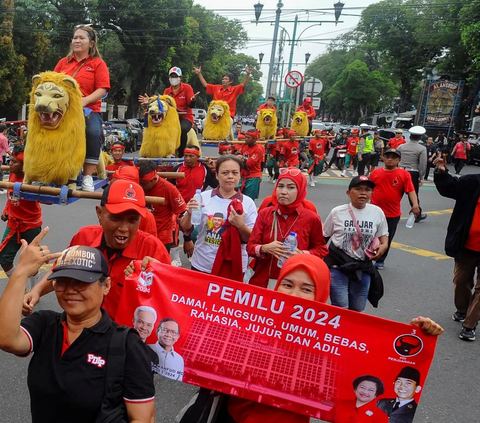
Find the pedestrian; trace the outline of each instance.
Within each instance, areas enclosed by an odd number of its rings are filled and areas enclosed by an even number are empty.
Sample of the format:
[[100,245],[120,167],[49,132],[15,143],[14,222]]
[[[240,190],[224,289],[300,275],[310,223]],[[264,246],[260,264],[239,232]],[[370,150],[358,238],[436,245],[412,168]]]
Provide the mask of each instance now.
[[299,160],[299,168],[303,171],[304,171],[306,167],[307,169],[309,164],[309,160],[306,152],[309,145],[309,140],[304,138],[303,138],[299,140],[299,154],[298,152]]
[[280,149],[277,140],[268,140],[266,147],[266,165],[269,176],[268,182],[274,183],[278,180],[279,172]]
[[[280,159],[283,163],[285,167],[299,167],[299,142],[297,139],[297,134],[295,130],[287,130],[288,140],[289,141],[285,141],[281,147],[280,155]],[[280,168],[281,163],[279,163]]]
[[[277,182],[275,194],[278,202],[275,206],[268,207],[260,211],[247,246],[248,255],[257,259],[254,271],[249,283],[257,286],[268,287],[273,288],[272,284],[278,277],[280,268],[278,261],[282,262],[292,254],[311,254],[323,258],[327,253],[326,243],[320,230],[322,226],[321,218],[316,213],[306,209],[303,204],[307,194],[307,179],[298,168],[281,169],[279,178]],[[291,232],[296,232],[297,246],[292,253],[288,252],[289,247],[282,245]]]
[[384,150],[384,142],[380,136],[379,132],[375,131],[373,135],[374,149],[374,151],[371,156],[369,169],[370,175],[373,171],[378,165],[380,160],[384,161],[383,160]]
[[456,143],[452,151],[452,156],[454,156],[454,162],[455,174],[459,176],[461,171],[466,163],[468,158],[467,154],[471,149],[471,145],[464,137],[461,133],[459,137],[459,142]]
[[[146,210],[145,196],[141,186],[130,180],[116,180],[108,185],[103,192],[100,204],[95,207],[99,225],[86,226],[82,228],[75,234],[70,242],[70,246],[85,245],[99,249],[107,260],[112,284],[109,294],[105,298],[103,307],[114,321],[115,319],[125,280],[125,268],[135,260],[142,260],[142,271],[147,267],[148,262],[153,261],[170,264],[170,258],[166,249],[159,239],[139,230],[141,218],[145,216]],[[53,291],[53,286],[47,278],[52,274],[49,270],[41,280],[24,298],[23,314],[30,314],[41,297]]]
[[363,123],[360,126],[362,133],[361,133],[357,151],[358,157],[358,175],[365,175],[365,169],[367,169],[367,177],[368,175],[371,156],[374,148],[374,139],[373,135],[369,133],[370,125]]
[[[10,154],[11,154],[11,150],[10,150],[8,138],[6,136],[8,129],[6,125],[4,124],[0,124],[0,157],[2,157],[5,153]],[[0,166],[0,181],[3,181],[4,176]],[[0,194],[6,194],[6,190],[2,188],[0,188]]]
[[309,126],[309,130],[308,134],[309,136],[312,132],[312,127],[313,121],[316,116],[316,114],[315,110],[312,105],[312,100],[310,97],[306,97],[303,101],[301,106],[299,106],[296,110],[297,112],[302,111],[306,113],[307,115]]
[[[27,243],[31,243],[36,236],[41,232],[42,218],[42,210],[39,202],[20,199],[13,196],[13,190],[10,190],[1,218],[2,221],[7,222],[7,226],[3,235],[0,247],[0,263],[7,277],[10,277],[15,269],[14,262],[16,254],[21,247],[21,240],[24,239]],[[17,145],[11,154],[9,168],[9,182],[15,183],[19,183],[23,182],[24,178],[23,166],[24,162],[24,145]],[[32,276],[29,280],[31,289],[36,281],[36,277]]]
[[357,164],[357,149],[359,141],[359,137],[358,136],[359,132],[358,128],[353,128],[351,132],[352,136],[347,139],[347,150],[344,167],[341,176],[346,178],[346,170],[349,169],[352,164],[355,171]]
[[[426,131],[424,127],[420,126],[415,126],[409,129],[410,135],[410,142],[407,144],[401,144],[399,148],[398,148],[401,154],[401,160],[398,167],[405,169],[410,173],[417,197],[418,204],[420,208],[420,213],[415,221],[417,223],[427,218],[427,214],[423,213],[420,205],[419,194],[419,189],[423,184],[426,171],[427,161],[427,150],[419,142]],[[410,207],[414,206],[409,197]]]
[[235,126],[234,136],[234,140],[244,140],[245,138],[245,136],[242,131],[242,125],[239,123],[238,122]]
[[[99,250],[85,246],[73,246],[60,253],[51,253],[48,247],[41,243],[49,228],[45,228],[29,245],[23,239],[22,250],[17,268],[12,275],[0,300],[0,317],[2,324],[0,331],[0,344],[3,350],[21,357],[26,357],[33,353],[28,369],[27,381],[30,397],[32,423],[62,422],[77,423],[93,423],[117,416],[116,421],[131,421],[149,423],[155,420],[155,392],[150,361],[147,348],[136,331],[119,328],[102,308],[104,298],[108,298],[112,285],[107,260]],[[57,259],[48,280],[54,290],[62,313],[48,310],[41,310],[22,319],[21,300],[28,278],[53,259]],[[114,357],[110,346],[123,343],[123,353],[120,357]],[[115,369],[111,363],[120,363],[122,369]]]
[[241,173],[240,189],[243,194],[248,196],[253,200],[257,199],[259,195],[260,185],[262,177],[262,166],[265,156],[265,150],[263,146],[257,143],[260,136],[260,131],[256,130],[252,130],[245,133],[245,144],[241,146],[240,152],[244,160],[244,167]]
[[[330,296],[332,305],[362,312],[365,308],[372,277],[377,277],[373,263],[383,255],[388,247],[388,227],[384,213],[378,206],[369,204],[375,185],[367,176],[362,175],[352,178],[348,188],[347,195],[350,199],[350,203],[335,207],[330,213],[324,223],[323,234],[327,242],[331,238],[328,254],[325,258],[325,263],[329,266],[331,274],[331,281]],[[372,252],[371,257],[366,256],[366,249]],[[373,243],[378,237],[378,245]]]
[[427,166],[425,176],[425,181],[429,180],[430,169],[435,167],[434,162],[436,159],[440,157],[441,153],[437,146],[433,143],[433,137],[428,137],[427,140],[426,144],[427,154]]
[[[452,317],[454,321],[463,323],[459,337],[464,340],[474,341],[476,327],[480,318],[480,174],[466,175],[456,178],[449,174],[446,165],[444,158],[436,160],[437,169],[434,174],[434,182],[440,195],[456,200],[447,230],[447,234],[445,242],[445,251],[447,255],[454,258],[453,284],[454,288],[454,302],[456,309]],[[475,270],[477,274],[475,280]]]
[[410,174],[406,170],[398,168],[401,157],[401,152],[397,149],[388,149],[384,155],[385,168],[376,169],[370,176],[370,180],[376,184],[371,199],[371,204],[375,205],[381,208],[385,215],[388,228],[388,247],[384,254],[376,260],[375,267],[380,270],[384,268],[384,264],[389,252],[401,215],[401,201],[405,192],[413,205],[409,213],[413,213],[417,216],[420,212],[415,191]]
[[324,170],[327,155],[330,149],[328,136],[322,133],[321,129],[317,129],[314,134],[314,138],[311,139],[309,143],[309,166],[308,170],[310,186],[314,187],[315,185],[316,179]]
[[83,167],[82,190],[91,192],[95,190],[92,176],[98,163],[103,140],[102,133],[101,100],[110,89],[110,78],[108,69],[100,54],[98,47],[98,36],[91,26],[78,24],[75,28],[69,54],[59,61],[55,67],[54,72],[62,72],[73,77],[78,83],[83,96],[82,103],[84,110],[88,109],[85,114],[86,134],[86,157]]
[[[134,162],[130,160],[124,162],[123,157],[125,150],[123,143],[117,142],[111,145],[110,151],[113,159],[113,164],[106,165],[105,168],[108,171],[114,172],[121,167],[126,166],[134,166]],[[111,180],[111,175],[110,178]]]
[[[186,210],[186,204],[181,194],[175,186],[157,174],[157,168],[155,163],[150,160],[143,160],[138,162],[140,184],[147,196],[158,197],[164,198],[164,204],[153,204],[153,214],[155,218],[157,229],[157,237],[165,246],[168,252],[176,243],[175,227],[174,223]],[[181,262],[171,263],[177,267],[181,267]]]
[[[222,234],[226,229],[226,220],[238,231],[239,243],[234,245],[227,245],[223,247],[235,249],[235,254],[241,255],[241,271],[245,272],[248,261],[246,246],[257,216],[256,206],[252,199],[242,194],[238,189],[243,163],[241,158],[229,155],[218,157],[216,164],[216,176],[219,183],[218,187],[213,190],[202,191],[202,204],[198,204],[197,200],[193,197],[187,204],[187,211],[180,220],[180,227],[184,233],[189,234],[194,230],[191,219],[192,212],[200,207],[202,211],[201,222],[198,226],[198,235],[191,262],[192,269],[206,273],[211,273],[218,254],[223,242]],[[232,209],[234,200],[241,203],[243,210],[241,214]]]
[[234,78],[233,74],[228,72],[222,75],[221,86],[220,84],[216,85],[207,83],[202,74],[201,67],[195,68],[192,70],[198,76],[201,83],[206,89],[206,93],[213,96],[213,100],[221,100],[226,101],[230,109],[230,114],[232,121],[236,113],[236,103],[238,96],[244,93],[252,72],[252,68],[248,65],[245,70],[246,74],[243,84],[232,86]]
[[398,149],[399,146],[406,143],[406,141],[403,136],[403,130],[399,128],[400,129],[396,129],[395,136],[389,140],[387,144],[387,148],[393,148]]
[[[192,129],[194,116],[192,107],[194,107],[196,99],[200,92],[194,93],[193,88],[188,84],[182,82],[183,76],[183,71],[177,66],[173,66],[168,73],[170,85],[164,90],[163,95],[171,96],[175,101],[180,120],[181,130],[180,146],[178,149],[178,157],[183,157],[185,147],[186,147],[188,139],[188,132]],[[140,103],[149,105],[149,97],[145,92],[144,96],[140,95],[139,98]]]

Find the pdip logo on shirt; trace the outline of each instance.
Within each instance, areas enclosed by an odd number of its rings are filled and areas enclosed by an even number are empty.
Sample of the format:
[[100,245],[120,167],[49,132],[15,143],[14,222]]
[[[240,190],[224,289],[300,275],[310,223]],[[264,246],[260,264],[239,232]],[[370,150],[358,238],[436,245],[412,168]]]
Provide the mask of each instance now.
[[297,154],[298,152],[297,148],[294,148],[291,150],[292,154]]
[[99,356],[95,356],[94,354],[87,354],[87,363],[90,363],[100,368],[102,368],[106,363],[105,359]]

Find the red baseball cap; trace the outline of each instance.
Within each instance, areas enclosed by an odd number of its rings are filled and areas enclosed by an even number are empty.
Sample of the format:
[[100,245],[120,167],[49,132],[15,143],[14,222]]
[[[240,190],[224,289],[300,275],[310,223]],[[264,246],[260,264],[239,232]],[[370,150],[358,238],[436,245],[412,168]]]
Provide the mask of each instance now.
[[135,210],[143,217],[145,217],[146,211],[146,204],[144,192],[140,185],[132,181],[118,179],[112,183],[104,190],[101,201],[101,206],[105,206],[108,211],[113,214],[119,214],[131,210]]

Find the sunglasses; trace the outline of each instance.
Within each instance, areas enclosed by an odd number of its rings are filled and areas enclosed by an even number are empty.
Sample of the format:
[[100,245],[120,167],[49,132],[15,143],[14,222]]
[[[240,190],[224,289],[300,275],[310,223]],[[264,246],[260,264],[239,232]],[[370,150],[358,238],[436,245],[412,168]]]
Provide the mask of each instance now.
[[290,175],[294,177],[299,175],[300,173],[301,175],[301,170],[297,168],[281,168],[279,172],[280,175],[286,175],[286,174]]
[[52,284],[55,291],[56,292],[64,292],[66,289],[68,285],[70,285],[72,289],[78,292],[82,292],[86,290],[91,283],[88,283],[75,280],[63,280],[58,279],[54,280]]

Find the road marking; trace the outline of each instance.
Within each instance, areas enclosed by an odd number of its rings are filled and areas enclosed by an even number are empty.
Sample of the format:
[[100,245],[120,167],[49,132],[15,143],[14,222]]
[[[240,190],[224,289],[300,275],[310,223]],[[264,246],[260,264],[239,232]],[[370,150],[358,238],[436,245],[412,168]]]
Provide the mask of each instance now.
[[[49,271],[51,269],[52,265],[53,264],[45,264],[40,267],[40,271],[41,270]],[[8,279],[8,278],[4,271],[0,271],[0,279]],[[43,278],[43,275],[42,276]]]
[[392,242],[392,247],[403,251],[418,255],[423,257],[432,258],[435,260],[440,260],[451,259],[451,257],[441,254],[426,250],[400,243],[394,242]]

